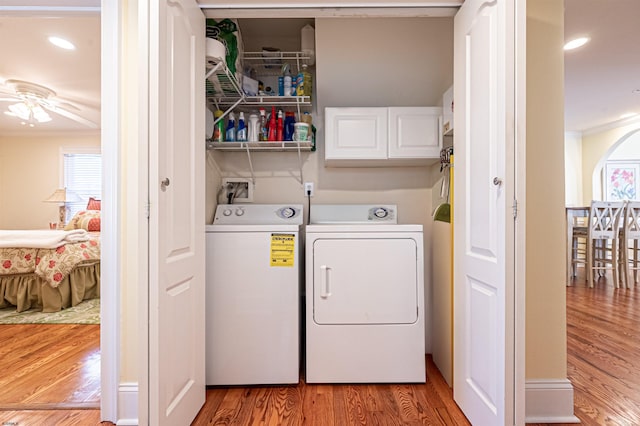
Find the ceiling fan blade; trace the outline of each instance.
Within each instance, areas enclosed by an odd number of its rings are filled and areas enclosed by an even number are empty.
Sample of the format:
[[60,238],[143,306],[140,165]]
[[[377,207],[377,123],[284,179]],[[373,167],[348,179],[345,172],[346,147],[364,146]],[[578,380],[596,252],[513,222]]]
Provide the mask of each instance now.
[[80,111],[80,108],[73,104],[68,102],[57,99],[43,99],[38,102],[42,105],[46,107],[56,109],[56,108],[69,109],[77,111]]
[[82,124],[90,128],[98,129],[98,124],[91,121],[71,112],[64,110],[64,109],[49,105],[43,103],[42,106],[46,109],[52,112],[60,115]]

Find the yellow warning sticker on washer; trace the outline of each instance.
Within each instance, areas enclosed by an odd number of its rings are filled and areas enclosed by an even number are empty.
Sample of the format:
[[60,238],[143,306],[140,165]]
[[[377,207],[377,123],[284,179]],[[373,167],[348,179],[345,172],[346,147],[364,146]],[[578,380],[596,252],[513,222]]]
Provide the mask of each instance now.
[[270,266],[277,266],[294,267],[295,234],[272,234],[271,238],[270,255]]

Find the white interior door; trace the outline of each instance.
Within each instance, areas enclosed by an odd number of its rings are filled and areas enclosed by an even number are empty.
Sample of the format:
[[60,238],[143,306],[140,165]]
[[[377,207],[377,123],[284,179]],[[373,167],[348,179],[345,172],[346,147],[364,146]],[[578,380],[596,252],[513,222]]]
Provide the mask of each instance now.
[[509,215],[514,192],[513,156],[514,98],[514,5],[510,0],[466,0],[455,17],[454,32],[455,155],[454,264],[454,398],[473,425],[497,425],[514,424],[513,301],[509,299],[513,289],[513,281],[507,285],[506,278],[515,267],[507,263],[505,249],[512,250],[513,218]]
[[149,57],[149,194],[150,200],[149,345],[149,423],[155,425],[189,425],[205,401],[205,306],[204,181],[205,151],[204,104],[204,48],[205,18],[194,0],[163,0],[149,2],[149,32],[150,36]]

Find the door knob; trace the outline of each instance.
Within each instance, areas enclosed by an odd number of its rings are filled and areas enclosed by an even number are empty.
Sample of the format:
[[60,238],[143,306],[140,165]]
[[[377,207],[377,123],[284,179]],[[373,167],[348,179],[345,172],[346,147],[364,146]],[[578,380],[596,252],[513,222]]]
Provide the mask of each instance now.
[[502,179],[498,178],[499,177],[494,177],[493,180],[493,184],[496,186],[500,186],[502,183]]
[[170,185],[170,180],[169,178],[165,178],[165,179],[161,181],[161,188],[164,189]]

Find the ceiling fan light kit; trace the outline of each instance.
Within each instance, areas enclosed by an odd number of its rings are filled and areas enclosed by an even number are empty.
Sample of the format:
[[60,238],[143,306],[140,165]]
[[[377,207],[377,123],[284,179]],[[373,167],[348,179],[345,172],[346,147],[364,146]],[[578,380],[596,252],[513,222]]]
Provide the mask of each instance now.
[[61,102],[55,99],[56,93],[52,90],[48,88],[37,84],[15,79],[10,79],[5,81],[5,86],[11,89],[13,93],[4,93],[12,97],[6,98],[0,98],[0,101],[18,102],[8,106],[8,110],[5,114],[16,117],[23,120],[22,124],[34,127],[36,123],[45,123],[53,120],[47,111],[57,114],[82,124],[91,128],[98,128],[97,124],[70,111],[67,109],[72,109],[79,110],[75,106],[66,102],[62,102],[66,108],[61,107]]

